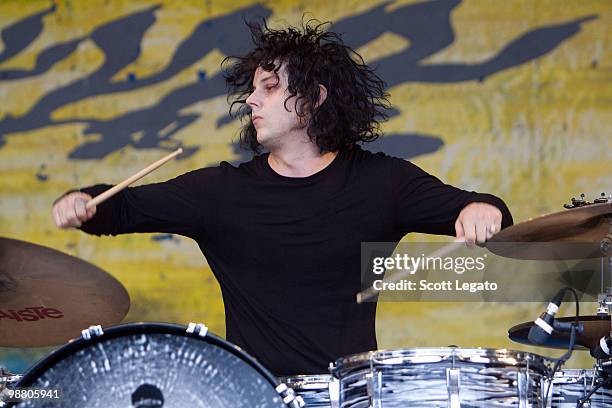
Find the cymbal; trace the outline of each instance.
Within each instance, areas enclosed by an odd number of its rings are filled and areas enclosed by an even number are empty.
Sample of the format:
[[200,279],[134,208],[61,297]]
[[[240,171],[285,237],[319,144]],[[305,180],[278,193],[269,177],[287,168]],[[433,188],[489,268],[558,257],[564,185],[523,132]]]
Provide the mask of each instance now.
[[536,217],[507,228],[495,235],[486,244],[487,249],[498,255],[511,258],[535,260],[560,260],[597,258],[603,256],[600,247],[600,242],[611,232],[609,219],[612,215],[612,202],[585,205],[584,206]]
[[0,237],[0,346],[11,347],[33,347],[59,345],[79,336],[82,329],[99,324],[104,326],[118,324],[129,311],[130,301],[127,291],[116,279],[101,269],[87,262],[53,249],[22,241]]
[[[584,330],[582,334],[577,334],[575,343],[576,345],[575,349],[580,350],[589,350],[597,346],[601,337],[610,336],[611,332],[611,324],[609,315],[600,316],[596,315],[590,316],[580,316],[579,320],[584,326]],[[514,341],[522,344],[554,348],[567,349],[569,345],[570,333],[554,331],[545,344],[532,344],[528,339],[529,330],[534,326],[534,322],[526,322],[512,327],[508,332],[509,338]],[[576,317],[562,317],[555,320],[570,323],[574,321]]]

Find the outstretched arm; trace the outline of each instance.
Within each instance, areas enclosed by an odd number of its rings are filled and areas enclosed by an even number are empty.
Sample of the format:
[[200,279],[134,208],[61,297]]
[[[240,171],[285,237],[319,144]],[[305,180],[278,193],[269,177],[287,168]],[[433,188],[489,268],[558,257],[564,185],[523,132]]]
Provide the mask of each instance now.
[[392,166],[393,195],[396,208],[397,221],[402,233],[418,232],[456,236],[470,242],[482,243],[489,239],[503,228],[512,225],[513,221],[510,212],[504,202],[498,197],[492,195],[467,191],[445,184],[435,177],[427,173],[412,163],[399,159],[394,159]]
[[53,217],[56,225],[61,228],[79,228],[85,232],[97,235],[113,235],[137,232],[160,232],[173,233],[193,237],[202,231],[203,216],[215,195],[216,186],[222,178],[220,169],[216,167],[197,170],[182,175],[174,179],[165,182],[126,188],[94,208],[85,209],[87,201],[110,189],[111,185],[97,185],[84,188],[77,192],[70,192],[56,201],[53,206]]

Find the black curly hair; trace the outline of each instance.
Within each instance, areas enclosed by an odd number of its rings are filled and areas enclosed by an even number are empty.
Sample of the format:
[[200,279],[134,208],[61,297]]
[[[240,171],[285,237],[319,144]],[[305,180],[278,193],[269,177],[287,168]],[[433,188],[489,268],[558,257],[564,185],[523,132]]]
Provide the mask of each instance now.
[[[306,129],[310,139],[324,152],[351,148],[358,142],[371,142],[380,136],[379,122],[387,119],[386,111],[390,107],[385,82],[367,65],[359,54],[344,44],[339,34],[322,30],[327,23],[310,20],[302,23],[302,28],[289,27],[281,30],[270,29],[265,22],[246,23],[250,30],[255,48],[245,56],[227,57],[223,63],[226,81],[229,89],[230,115],[247,118],[240,132],[240,145],[260,154],[261,147],[257,140],[255,127],[250,119],[251,108],[246,104],[246,99],[253,91],[252,83],[258,66],[276,74],[283,65],[288,77],[288,99],[296,96],[294,107],[298,116],[311,118]],[[327,96],[324,102],[318,107],[320,84],[327,88]]]

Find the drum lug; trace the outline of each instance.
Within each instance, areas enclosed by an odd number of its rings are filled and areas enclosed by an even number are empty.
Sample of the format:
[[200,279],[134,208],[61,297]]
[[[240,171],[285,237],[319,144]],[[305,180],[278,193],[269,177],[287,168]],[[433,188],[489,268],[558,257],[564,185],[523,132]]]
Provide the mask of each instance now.
[[338,379],[334,378],[328,383],[328,388],[330,400],[330,408],[340,408],[340,384]]
[[382,390],[382,372],[375,372],[373,371],[365,375],[367,384],[367,391],[370,402],[370,408],[381,408]]
[[196,333],[199,337],[204,337],[207,335],[208,331],[208,327],[205,325],[201,323],[196,323],[190,322],[186,330],[187,333],[192,334]]
[[519,404],[519,408],[528,408],[529,384],[529,372],[525,369],[519,369],[517,376],[517,381]]
[[448,408],[461,408],[459,395],[460,383],[460,376],[461,370],[458,368],[447,368],[446,373],[448,396]]
[[81,337],[82,339],[87,341],[93,339],[91,338],[100,337],[105,334],[100,324],[95,326],[91,326],[87,329],[81,331]]
[[283,383],[280,383],[276,388],[277,393],[281,396],[282,400],[288,407],[293,408],[301,408],[305,407],[305,403],[301,396],[296,395],[294,390]]

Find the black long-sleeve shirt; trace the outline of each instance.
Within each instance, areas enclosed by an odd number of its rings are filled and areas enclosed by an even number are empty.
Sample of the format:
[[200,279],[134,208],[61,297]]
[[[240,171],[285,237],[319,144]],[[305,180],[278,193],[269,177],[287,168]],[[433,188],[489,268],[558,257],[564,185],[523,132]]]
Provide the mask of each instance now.
[[[267,161],[267,154],[235,167],[224,161],[217,167],[199,169],[162,183],[129,188],[99,206],[94,217],[82,226],[82,230],[96,235],[141,232],[162,232],[179,234],[195,239],[220,284],[225,307],[227,339],[246,350],[277,375],[324,373],[329,363],[339,357],[377,348],[375,333],[376,303],[356,304],[355,295],[361,290],[360,261],[360,242],[398,242],[406,233],[415,232],[455,235],[454,224],[460,211],[470,202],[487,202],[502,210],[504,227],[512,224],[512,218],[503,201],[491,195],[468,192],[446,185],[409,162],[356,148],[340,152],[330,165],[316,174],[302,178],[284,177],[273,171]],[[111,186],[98,185],[81,190],[95,196]]]

